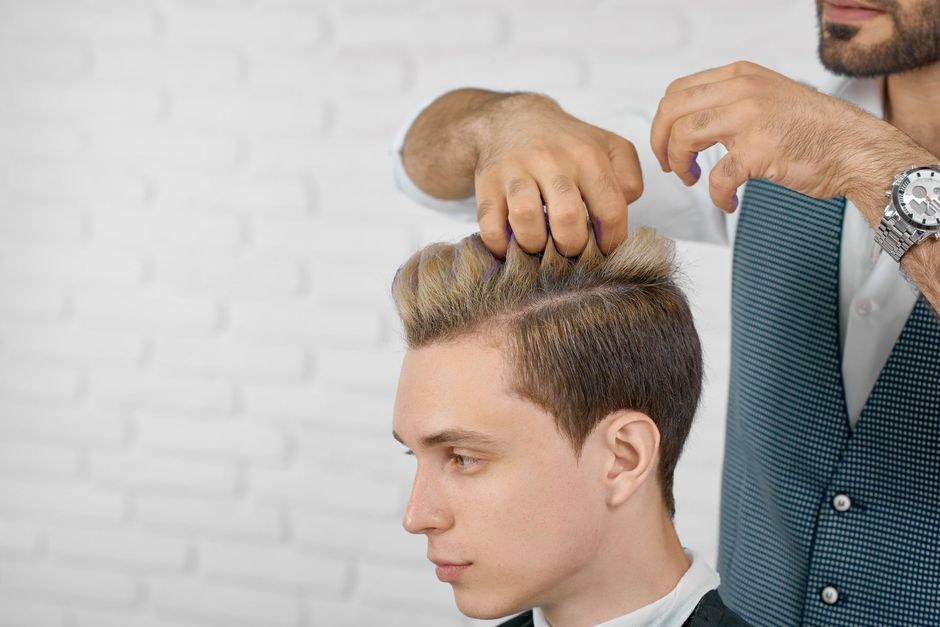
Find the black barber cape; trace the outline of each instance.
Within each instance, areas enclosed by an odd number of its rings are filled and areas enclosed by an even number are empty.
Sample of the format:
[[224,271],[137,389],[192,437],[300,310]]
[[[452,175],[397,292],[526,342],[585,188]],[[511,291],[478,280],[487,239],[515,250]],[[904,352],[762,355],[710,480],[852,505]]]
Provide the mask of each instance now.
[[[712,590],[704,595],[687,620],[680,627],[752,627],[724,604],[716,589]],[[532,611],[528,610],[499,625],[498,627],[533,627],[533,620]]]

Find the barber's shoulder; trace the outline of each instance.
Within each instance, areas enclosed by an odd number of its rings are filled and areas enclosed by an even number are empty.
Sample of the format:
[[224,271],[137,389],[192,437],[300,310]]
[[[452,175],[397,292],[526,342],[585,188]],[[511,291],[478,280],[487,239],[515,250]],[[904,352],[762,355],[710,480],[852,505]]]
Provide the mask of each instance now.
[[507,621],[499,624],[497,627],[533,627],[533,615],[531,610],[528,610],[516,616],[515,616]]

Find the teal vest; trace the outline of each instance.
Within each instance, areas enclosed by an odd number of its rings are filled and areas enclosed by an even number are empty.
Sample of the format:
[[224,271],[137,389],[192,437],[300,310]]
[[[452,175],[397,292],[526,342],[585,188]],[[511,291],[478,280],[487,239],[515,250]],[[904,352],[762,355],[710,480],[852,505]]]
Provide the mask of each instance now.
[[763,180],[751,180],[742,201],[733,257],[731,366],[723,476],[718,569],[722,578],[720,591],[729,606],[755,625],[940,625],[940,320],[920,296],[864,407],[854,432],[850,430],[841,373],[839,330],[839,257],[844,198],[816,200]]

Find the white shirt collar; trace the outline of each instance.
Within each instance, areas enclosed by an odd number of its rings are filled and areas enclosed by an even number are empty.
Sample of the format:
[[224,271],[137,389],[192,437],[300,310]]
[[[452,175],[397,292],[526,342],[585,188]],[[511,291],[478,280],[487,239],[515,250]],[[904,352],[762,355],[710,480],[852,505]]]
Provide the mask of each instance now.
[[884,115],[883,89],[885,77],[878,77],[861,79],[841,77],[832,77],[820,91],[839,98],[857,106],[877,118],[883,119]]
[[[663,597],[647,605],[621,616],[597,625],[594,627],[679,627],[686,621],[705,594],[719,586],[720,580],[718,573],[692,551],[685,549],[685,553],[691,561],[691,565],[672,590]],[[532,610],[534,627],[551,627],[540,608],[536,607]]]

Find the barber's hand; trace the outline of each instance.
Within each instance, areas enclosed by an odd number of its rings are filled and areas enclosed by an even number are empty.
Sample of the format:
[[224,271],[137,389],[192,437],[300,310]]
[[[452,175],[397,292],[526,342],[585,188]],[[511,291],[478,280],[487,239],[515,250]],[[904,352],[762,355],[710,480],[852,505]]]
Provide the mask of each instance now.
[[674,171],[686,185],[694,185],[701,173],[695,159],[698,152],[720,142],[729,152],[714,167],[709,177],[711,199],[717,207],[730,212],[738,206],[735,190],[749,178],[765,178],[799,192],[819,198],[848,195],[877,159],[878,144],[897,143],[900,130],[846,102],[822,93],[759,65],[743,61],[680,78],[670,85],[661,101],[651,129],[651,146],[664,171]]
[[568,257],[580,254],[588,242],[588,213],[602,252],[609,252],[625,239],[627,231],[627,206],[642,194],[641,170],[634,145],[617,135],[578,120],[562,110],[551,99],[533,94],[516,94],[495,104],[482,119],[478,131],[478,157],[475,173],[475,192],[478,204],[481,237],[489,249],[500,257],[505,257],[511,232],[523,250],[533,254],[544,250],[549,234],[543,209],[544,200],[552,239],[557,250]]

